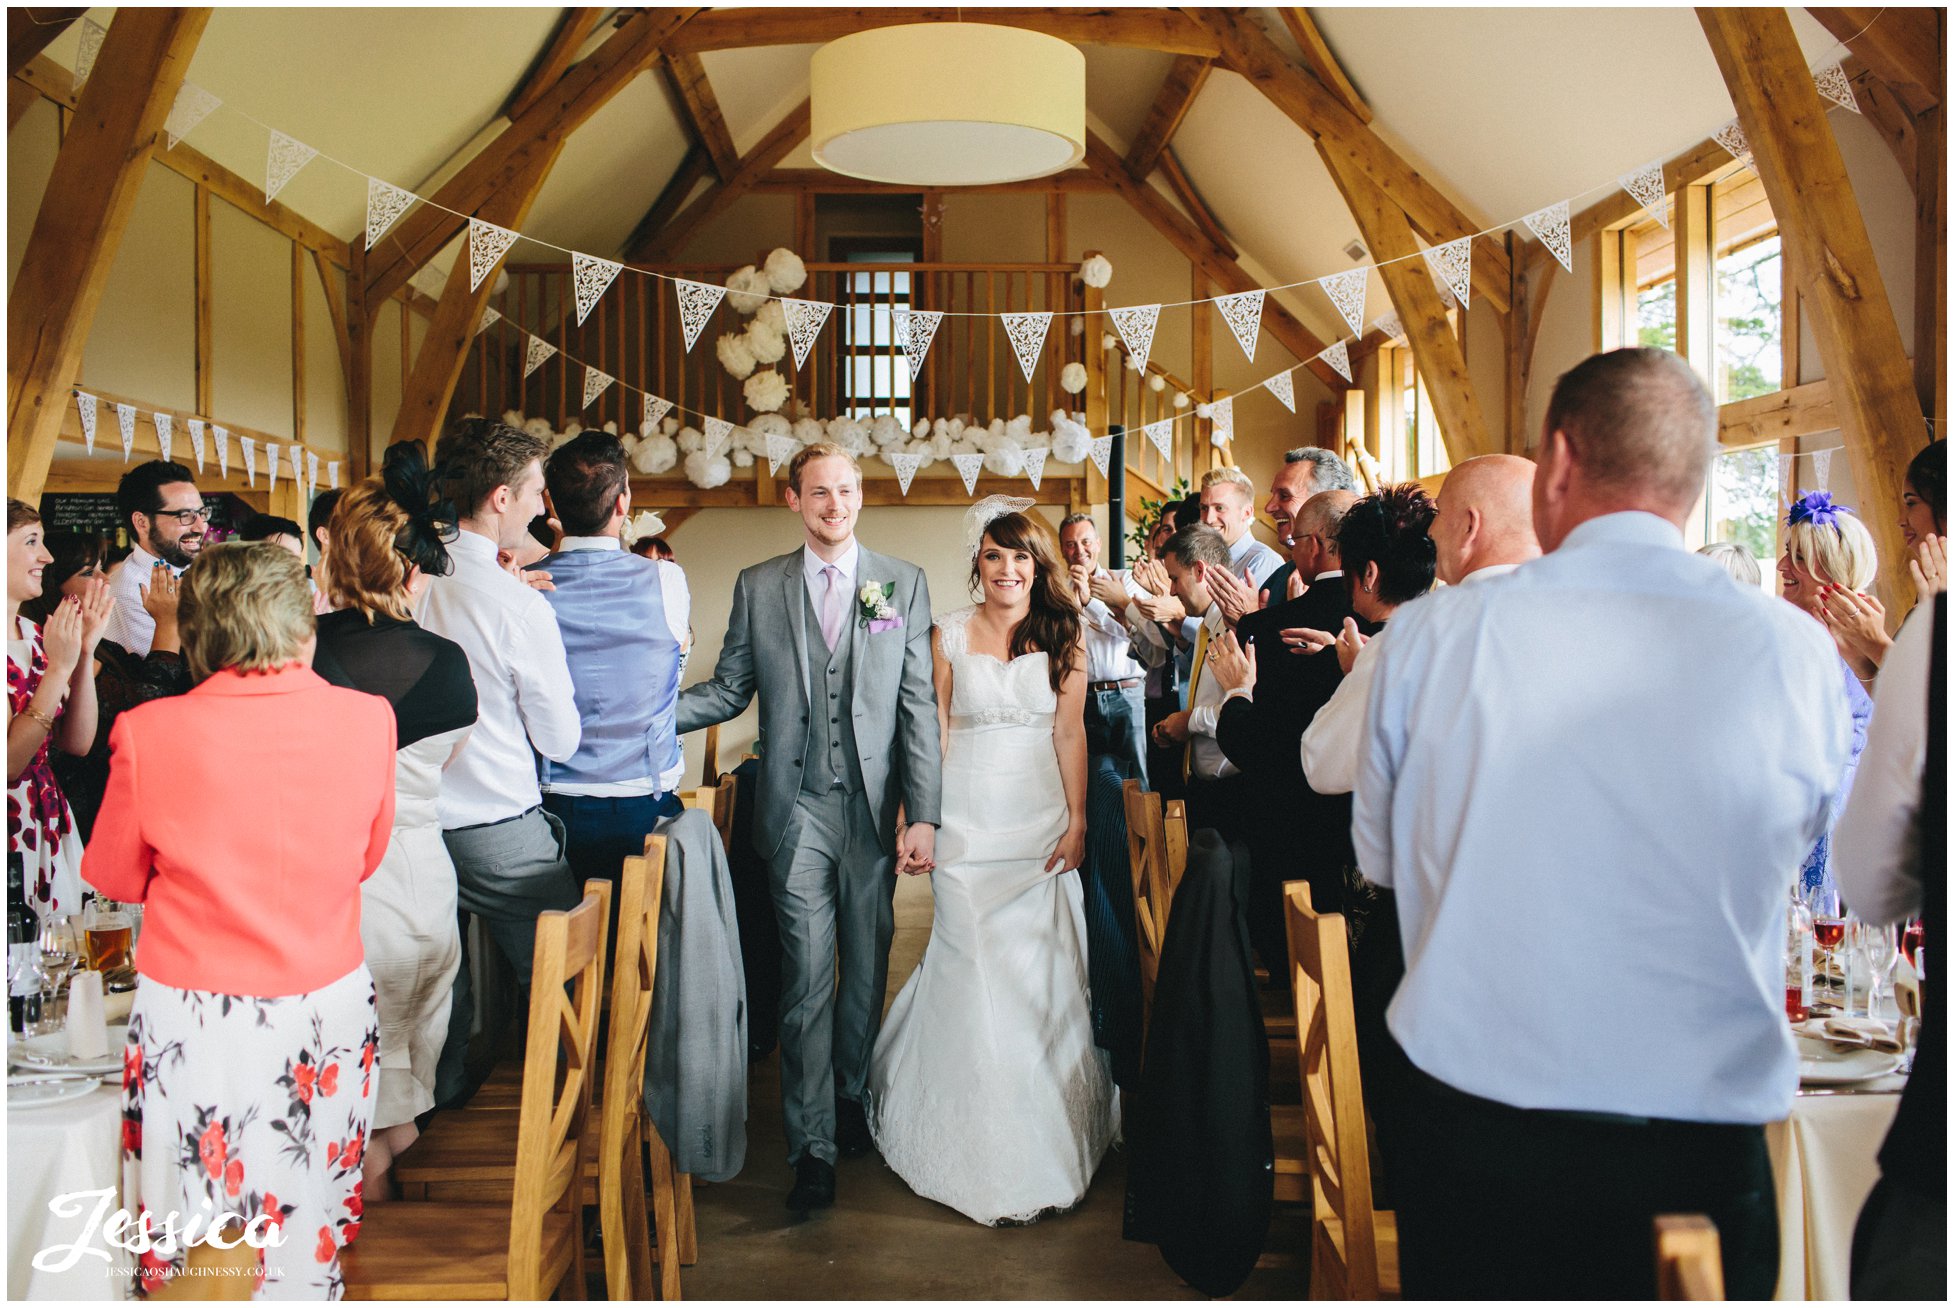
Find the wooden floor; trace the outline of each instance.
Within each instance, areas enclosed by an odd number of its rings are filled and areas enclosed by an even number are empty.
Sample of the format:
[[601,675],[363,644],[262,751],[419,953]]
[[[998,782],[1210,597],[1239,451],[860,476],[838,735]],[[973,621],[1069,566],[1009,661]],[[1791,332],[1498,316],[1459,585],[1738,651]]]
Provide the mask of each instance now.
[[[875,1155],[840,1161],[837,1206],[800,1220],[781,1202],[790,1182],[780,1110],[777,1055],[752,1069],[746,1169],[732,1182],[696,1190],[699,1261],[683,1275],[685,1296],[697,1299],[1191,1299],[1201,1297],[1173,1274],[1154,1247],[1121,1239],[1126,1156],[1119,1148],[1110,1151],[1081,1208],[1027,1228],[990,1229],[912,1193]],[[1240,1291],[1240,1299],[1281,1299],[1306,1297],[1306,1218],[1301,1210],[1279,1206],[1262,1264]],[[919,960],[929,933],[930,904],[927,878],[904,878],[898,889],[889,996],[893,997]]]

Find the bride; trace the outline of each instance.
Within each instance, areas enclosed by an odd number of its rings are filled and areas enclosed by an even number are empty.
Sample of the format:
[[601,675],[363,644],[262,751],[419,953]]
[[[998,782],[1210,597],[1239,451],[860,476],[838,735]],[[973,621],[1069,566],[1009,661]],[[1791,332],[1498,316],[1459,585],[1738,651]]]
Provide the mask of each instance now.
[[967,533],[982,602],[936,621],[934,671],[944,750],[943,809],[932,881],[934,920],[926,954],[893,1003],[872,1055],[868,1111],[877,1149],[913,1190],[989,1225],[1020,1224],[1079,1203],[1116,1128],[1113,1082],[1092,1037],[1087,994],[1083,893],[1078,875],[1085,838],[1084,666],[1078,606],[1044,526],[1023,512],[1033,501],[993,496],[972,509]]

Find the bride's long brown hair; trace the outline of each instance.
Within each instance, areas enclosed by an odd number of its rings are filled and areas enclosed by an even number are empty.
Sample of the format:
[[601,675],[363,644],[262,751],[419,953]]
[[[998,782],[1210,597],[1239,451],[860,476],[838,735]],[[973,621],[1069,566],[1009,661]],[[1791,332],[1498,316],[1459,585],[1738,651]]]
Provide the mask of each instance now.
[[[1015,512],[999,516],[988,523],[983,536],[1001,549],[1022,550],[1032,555],[1035,567],[1028,614],[1013,629],[1009,650],[1012,658],[1040,650],[1048,654],[1050,681],[1055,693],[1081,656],[1081,608],[1065,568],[1061,564],[1049,532],[1039,519]],[[971,585],[982,595],[979,561],[983,548],[982,539],[971,563]]]

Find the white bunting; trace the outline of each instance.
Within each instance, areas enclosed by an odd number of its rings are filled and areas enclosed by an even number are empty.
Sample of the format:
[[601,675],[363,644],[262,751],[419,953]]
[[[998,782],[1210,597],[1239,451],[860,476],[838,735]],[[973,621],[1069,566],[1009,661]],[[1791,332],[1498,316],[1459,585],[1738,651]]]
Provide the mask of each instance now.
[[1211,419],[1214,433],[1218,443],[1225,443],[1224,437],[1232,439],[1233,423],[1233,397],[1227,397],[1213,402],[1211,406]]
[[1319,284],[1352,331],[1361,335],[1366,307],[1369,270],[1366,266],[1321,279]]
[[918,378],[928,351],[944,315],[940,312],[928,311],[909,311],[899,315],[902,341],[908,360],[913,382]]
[[1739,162],[1749,162],[1750,152],[1746,135],[1739,120],[1733,119],[1712,133],[1712,138]]
[[1025,475],[1034,490],[1039,489],[1049,452],[1048,446],[1023,449],[1023,456]]
[[982,469],[985,457],[982,453],[951,455],[951,461],[965,486],[967,495],[974,494],[974,489],[978,476]]
[[892,451],[885,457],[896,473],[900,492],[906,496],[914,476],[920,464],[921,458],[919,454],[900,451]]
[[780,301],[797,370],[803,368],[821,329],[835,306],[829,303],[782,297]]
[[1338,341],[1325,349],[1318,356],[1348,382],[1353,380],[1346,342]]
[[1171,461],[1173,456],[1173,420],[1161,420],[1145,425],[1144,433],[1156,448],[1163,459]]
[[132,405],[118,403],[114,405],[116,413],[122,449],[126,463],[130,461],[133,449],[134,429],[137,409]]
[[1142,370],[1147,363],[1161,305],[1153,304],[1112,309],[1110,315],[1130,355],[1139,361],[1139,366]]
[[1569,204],[1565,200],[1527,215],[1523,220],[1526,225],[1554,255],[1566,270],[1572,272],[1572,249]]
[[335,460],[328,463],[327,468],[330,488],[335,491],[340,489],[340,462]]
[[268,492],[275,492],[281,460],[281,446],[266,440],[264,447],[268,477]]
[[1291,371],[1285,371],[1269,377],[1264,384],[1266,389],[1292,414],[1296,412],[1295,403],[1293,377]]
[[518,233],[472,217],[469,221],[468,252],[472,292],[493,271],[518,237]]
[[575,299],[577,308],[577,323],[581,326],[596,303],[622,269],[620,264],[573,251],[573,278]]
[[1654,162],[1619,177],[1619,184],[1664,228],[1669,227],[1669,205],[1661,162]]
[[97,59],[106,32],[105,28],[91,18],[83,18],[80,43],[73,74],[73,88],[78,95],[87,80]]
[[1817,486],[1820,491],[1829,490],[1829,475],[1834,449],[1828,448],[1813,452]]
[[478,335],[501,319],[501,313],[493,307],[485,307],[482,319],[478,325],[474,334]]
[[703,449],[708,459],[716,457],[725,450],[731,439],[735,424],[727,420],[715,417],[708,417],[703,420],[704,438]]
[[523,376],[525,380],[535,372],[540,366],[557,353],[556,348],[541,338],[531,335],[527,346]]
[[1832,62],[1813,70],[1814,85],[1821,95],[1855,114],[1862,113],[1849,80],[1838,62]]
[[1381,332],[1390,342],[1403,343],[1406,338],[1406,333],[1398,314],[1394,310],[1380,316],[1371,323],[1372,328]]
[[1250,362],[1254,359],[1264,300],[1264,291],[1259,289],[1217,298],[1214,302]]
[[95,442],[99,402],[97,397],[89,393],[76,391],[76,400],[87,453],[92,456]]
[[673,279],[679,308],[685,349],[689,353],[698,338],[703,327],[725,296],[725,287],[681,279]]
[[248,484],[255,489],[256,463],[255,444],[253,438],[246,436],[239,436],[239,442],[246,470]]
[[614,377],[586,364],[583,392],[582,407],[586,408],[606,389],[615,381]]
[[769,476],[777,475],[782,464],[791,460],[797,451],[800,443],[793,436],[774,433],[769,433],[766,438],[766,452],[769,463]]
[[165,461],[171,460],[173,449],[173,414],[155,411],[152,415],[152,423],[157,435],[160,458]]
[[655,433],[660,422],[673,407],[671,402],[646,392],[643,396],[643,405],[640,435],[649,436]]
[[1471,254],[1471,237],[1465,237],[1439,245],[1425,251],[1424,257],[1435,281],[1451,290],[1462,306],[1469,309]]
[[295,175],[317,155],[318,151],[279,131],[271,130],[269,138],[266,177],[266,203],[270,204]]
[[1053,314],[1049,312],[1007,314],[1000,316],[1027,383],[1031,381],[1035,367],[1042,352]]
[[165,123],[167,148],[172,149],[223,102],[205,89],[186,81],[181,85]]
[[418,198],[412,193],[369,176],[367,190],[366,227],[365,249],[370,250],[381,237]]
[[189,435],[198,470],[203,471],[205,467],[206,443],[205,437],[206,429],[206,422],[199,418],[191,418],[187,420]]
[[306,454],[306,475],[308,500],[317,494],[318,475],[320,464],[317,454],[309,451]]
[[1094,438],[1091,442],[1088,451],[1089,457],[1102,476],[1109,476],[1110,460],[1113,438],[1109,435]]
[[221,477],[228,478],[228,462],[230,446],[230,433],[224,426],[213,423],[211,429],[215,442]]

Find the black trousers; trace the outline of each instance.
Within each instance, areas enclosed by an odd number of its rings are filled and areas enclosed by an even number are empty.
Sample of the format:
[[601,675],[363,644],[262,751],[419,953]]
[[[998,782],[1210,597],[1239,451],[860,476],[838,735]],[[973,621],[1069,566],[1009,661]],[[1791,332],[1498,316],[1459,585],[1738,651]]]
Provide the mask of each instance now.
[[1779,1239],[1771,1169],[1761,1126],[1667,1121],[1520,1109],[1462,1093],[1407,1063],[1397,1091],[1404,1099],[1394,1116],[1399,1142],[1391,1152],[1416,1161],[1394,1176],[1403,1295],[1409,1299],[1652,1299],[1657,1295],[1652,1218],[1667,1213],[1703,1213],[1715,1223],[1720,1237],[1726,1292],[1731,1300],[1772,1298],[1777,1278]]

